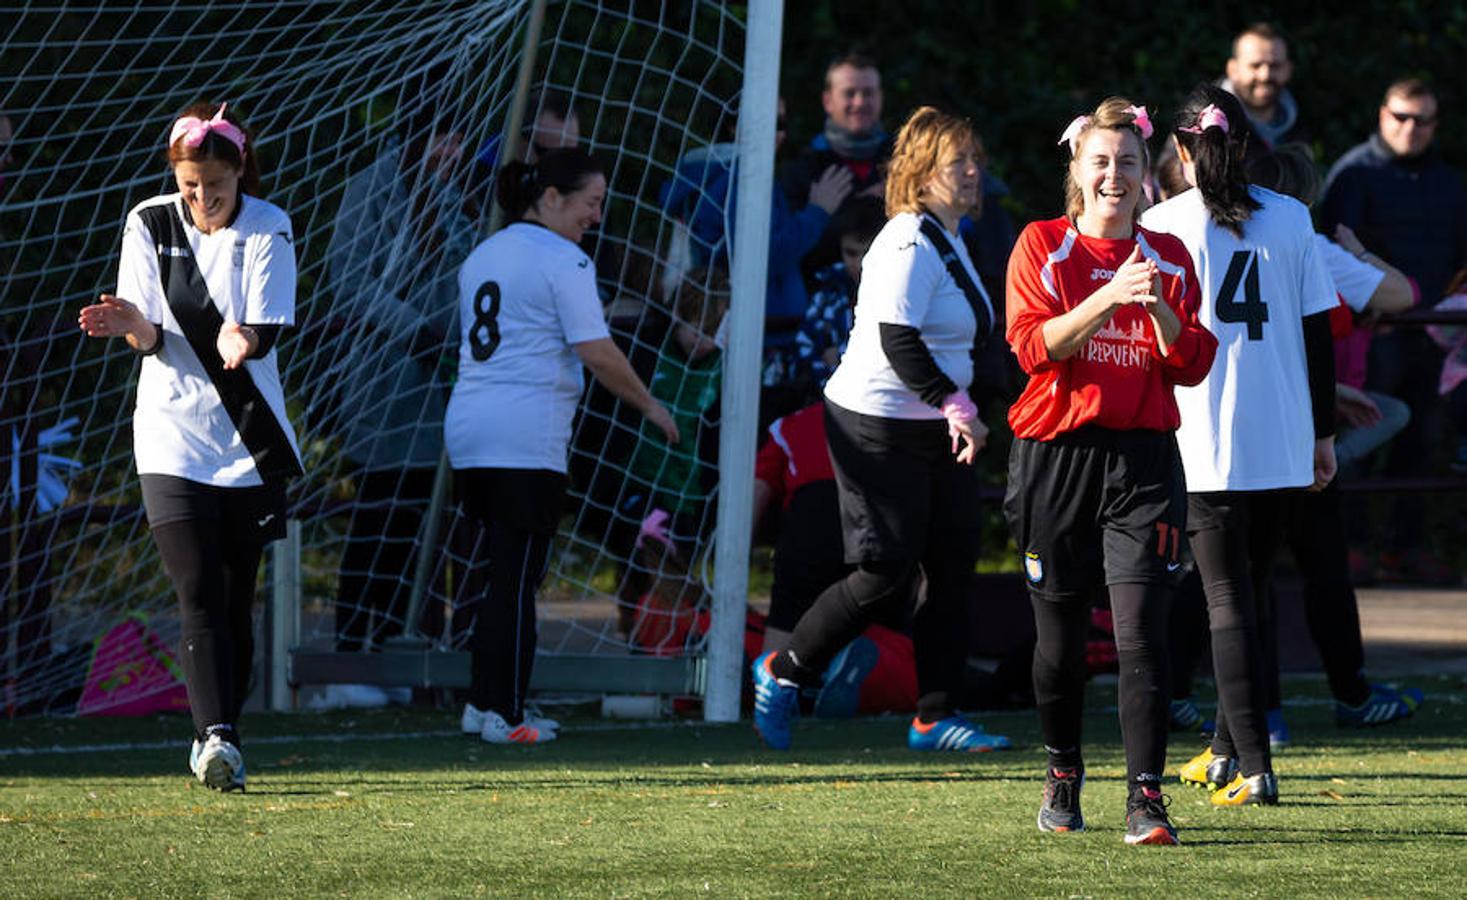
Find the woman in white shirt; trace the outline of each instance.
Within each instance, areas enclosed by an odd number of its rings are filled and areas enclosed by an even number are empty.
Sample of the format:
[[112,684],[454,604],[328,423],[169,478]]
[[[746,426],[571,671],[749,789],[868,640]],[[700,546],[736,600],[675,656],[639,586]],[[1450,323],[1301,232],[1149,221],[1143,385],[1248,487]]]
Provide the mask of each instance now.
[[956,229],[962,216],[979,201],[982,155],[979,139],[967,121],[925,106],[915,111],[899,131],[886,181],[887,223],[865,255],[849,346],[825,388],[827,436],[838,488],[846,561],[858,567],[820,595],[793,630],[788,648],[754,661],[755,729],[771,749],[788,749],[801,686],[816,686],[832,659],[877,617],[902,616],[911,611],[918,572],[927,578],[926,600],[912,617],[918,681],[918,711],[908,731],[908,746],[915,750],[983,751],[1008,746],[1006,738],[988,735],[956,713],[963,677],[967,615],[980,530],[979,485],[971,464],[988,433],[968,395],[975,345],[994,328],[994,310]]
[[296,272],[290,220],[282,210],[258,197],[258,170],[249,133],[225,104],[200,103],[186,108],[171,130],[167,156],[179,191],[142,202],[127,215],[116,292],[81,310],[78,324],[91,337],[123,337],[142,357],[133,426],[135,455],[149,526],[181,604],[181,659],[195,730],[189,766],[199,781],[217,790],[243,790],[246,777],[236,724],[247,695],[253,650],[251,608],[263,545],[284,535],[286,480],[302,474],[295,435],[287,418],[274,349],[280,330],[294,323]]
[[538,744],[555,738],[558,726],[551,720],[526,715],[524,705],[537,645],[535,594],[544,578],[564,496],[572,420],[583,389],[583,365],[616,396],[635,407],[674,444],[679,435],[670,413],[654,399],[610,337],[598,295],[593,262],[577,245],[586,231],[599,223],[607,182],[597,162],[581,149],[563,148],[544,153],[535,164],[510,162],[498,174],[497,199],[513,223],[480,244],[459,271],[461,340],[459,374],[446,411],[445,440],[461,504],[483,527],[489,576],[470,640],[471,685],[461,727],[492,743]]
[[1327,313],[1336,303],[1334,288],[1318,256],[1309,211],[1295,199],[1249,184],[1244,167],[1250,127],[1239,100],[1212,84],[1195,87],[1178,114],[1174,137],[1186,181],[1196,187],[1144,212],[1141,225],[1179,237],[1191,255],[1203,295],[1200,319],[1220,343],[1211,371],[1200,384],[1175,391],[1182,420],[1177,434],[1189,493],[1187,531],[1206,592],[1219,699],[1216,734],[1209,750],[1183,767],[1182,780],[1213,785],[1212,803],[1221,806],[1277,803],[1278,795],[1266,727],[1264,667],[1258,637],[1259,605],[1280,535],[1287,490],[1323,488],[1334,476],[1334,358]]

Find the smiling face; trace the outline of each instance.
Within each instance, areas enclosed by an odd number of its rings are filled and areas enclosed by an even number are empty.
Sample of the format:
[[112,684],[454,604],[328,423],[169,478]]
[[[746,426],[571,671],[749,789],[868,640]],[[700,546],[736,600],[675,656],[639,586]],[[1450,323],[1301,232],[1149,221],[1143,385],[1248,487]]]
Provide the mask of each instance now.
[[1081,233],[1091,236],[1115,237],[1129,236],[1139,200],[1145,164],[1145,154],[1139,138],[1131,129],[1093,128],[1085,134],[1070,167],[1071,177],[1080,189],[1083,200],[1083,211],[1078,218]]
[[1256,118],[1271,115],[1281,93],[1291,78],[1291,64],[1288,58],[1286,45],[1283,40],[1250,33],[1239,38],[1235,44],[1233,57],[1227,62],[1226,73],[1237,96]]
[[239,201],[242,167],[236,167],[219,159],[206,158],[198,160],[181,160],[174,165],[173,171],[178,188],[197,228],[207,233],[227,225]]
[[874,68],[858,68],[846,63],[833,68],[827,73],[826,86],[822,94],[822,105],[826,114],[835,125],[853,134],[863,135],[878,127],[882,105],[882,95],[879,72]]
[[952,218],[954,222],[979,202],[981,185],[981,169],[980,160],[976,147],[969,142],[951,150],[946,154],[922,189],[921,196],[924,206],[942,219]]
[[553,187],[547,188],[535,205],[534,211],[536,219],[556,233],[575,243],[579,243],[586,232],[600,223],[607,189],[606,177],[598,173],[592,175],[576,190],[563,194]]

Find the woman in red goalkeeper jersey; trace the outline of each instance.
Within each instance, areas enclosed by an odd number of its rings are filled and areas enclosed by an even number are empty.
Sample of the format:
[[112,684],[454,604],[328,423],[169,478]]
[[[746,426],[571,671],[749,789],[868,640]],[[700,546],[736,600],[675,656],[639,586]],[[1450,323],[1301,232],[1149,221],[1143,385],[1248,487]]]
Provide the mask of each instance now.
[[1217,341],[1196,322],[1199,291],[1189,255],[1180,241],[1136,226],[1151,126],[1145,109],[1112,97],[1073,121],[1060,140],[1072,151],[1066,178],[1066,215],[1027,226],[1008,263],[1007,337],[1030,381],[1008,416],[1014,432],[1004,510],[1023,558],[1038,634],[1033,673],[1038,712],[1048,755],[1046,786],[1037,825],[1050,833],[1084,829],[1079,797],[1085,773],[1080,745],[1090,601],[1102,587],[1109,592],[1120,662],[1119,705],[1129,788],[1126,843],[1175,844],[1178,837],[1166,814],[1160,783],[1164,766],[1168,710],[1165,640],[1170,584],[1185,523],[1186,493],[1174,432],[1180,420],[1172,386],[1201,381],[1212,363]]

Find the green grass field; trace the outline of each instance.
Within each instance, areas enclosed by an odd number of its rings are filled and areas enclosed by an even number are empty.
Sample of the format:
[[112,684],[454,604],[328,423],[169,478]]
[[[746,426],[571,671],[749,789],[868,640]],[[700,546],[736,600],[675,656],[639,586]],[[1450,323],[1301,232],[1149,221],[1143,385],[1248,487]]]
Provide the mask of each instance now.
[[[1319,682],[1290,682],[1288,715],[1296,744],[1276,758],[1284,800],[1278,808],[1211,809],[1201,791],[1169,787],[1182,848],[1134,848],[1123,845],[1123,763],[1109,688],[1092,690],[1084,835],[1042,835],[1033,826],[1044,764],[1033,712],[989,714],[979,720],[1017,740],[1014,751],[968,757],[916,755],[904,750],[902,720],[807,721],[797,726],[795,751],[781,755],[759,749],[748,724],[568,722],[560,742],[537,748],[494,747],[454,734],[456,715],[428,710],[252,716],[245,722],[250,791],[220,796],[185,776],[184,720],[37,720],[0,725],[0,896],[586,896],[707,895],[1006,896],[1467,896],[1467,679],[1418,680],[1428,693],[1428,703],[1410,723],[1366,732],[1336,730]],[[1200,747],[1195,737],[1174,737],[1170,772]]]

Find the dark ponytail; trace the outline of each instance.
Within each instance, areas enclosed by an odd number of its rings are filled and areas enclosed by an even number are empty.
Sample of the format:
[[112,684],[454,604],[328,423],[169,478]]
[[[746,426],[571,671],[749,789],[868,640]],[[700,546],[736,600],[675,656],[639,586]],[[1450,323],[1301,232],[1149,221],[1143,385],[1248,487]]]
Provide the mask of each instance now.
[[578,148],[557,148],[545,152],[534,165],[516,160],[502,166],[497,177],[496,199],[508,215],[511,222],[520,220],[536,204],[547,189],[553,187],[561,194],[569,194],[582,188],[593,176],[604,173],[599,163],[586,152]]
[[[1194,88],[1177,115],[1174,134],[1193,160],[1197,188],[1213,221],[1241,237],[1243,224],[1262,205],[1250,195],[1246,164],[1252,128],[1240,103],[1232,94],[1210,83],[1203,83]],[[1202,114],[1210,105],[1226,116],[1227,130],[1217,126],[1201,128]]]

